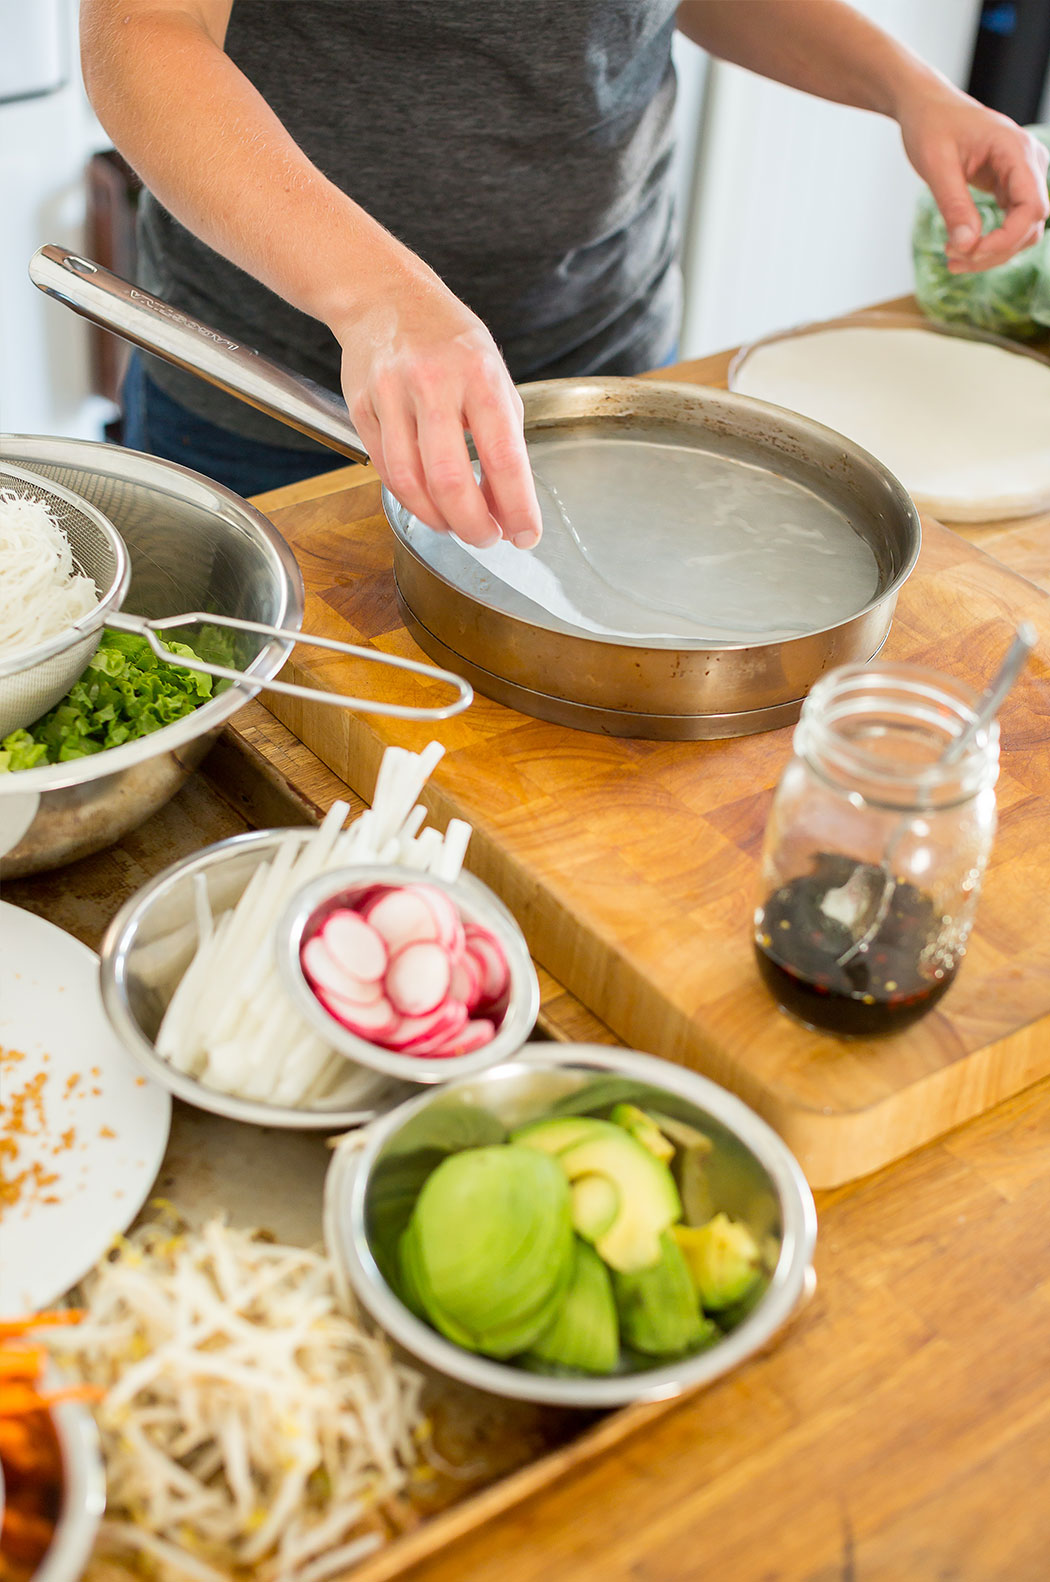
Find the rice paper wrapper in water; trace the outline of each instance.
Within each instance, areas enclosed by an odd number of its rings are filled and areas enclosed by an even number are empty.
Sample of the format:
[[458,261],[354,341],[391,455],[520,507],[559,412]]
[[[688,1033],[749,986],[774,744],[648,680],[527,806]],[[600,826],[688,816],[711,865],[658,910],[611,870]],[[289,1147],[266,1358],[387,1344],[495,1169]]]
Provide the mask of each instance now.
[[[912,237],[916,297],[925,314],[941,322],[964,324],[1013,339],[1029,341],[1050,337],[1050,232],[1045,233],[1038,243],[1004,264],[977,274],[951,274],[945,254],[947,229],[930,191],[925,188],[919,199]],[[1003,211],[989,194],[970,188],[985,234],[1002,224]],[[1050,149],[1050,126],[1031,126],[1026,129]]]

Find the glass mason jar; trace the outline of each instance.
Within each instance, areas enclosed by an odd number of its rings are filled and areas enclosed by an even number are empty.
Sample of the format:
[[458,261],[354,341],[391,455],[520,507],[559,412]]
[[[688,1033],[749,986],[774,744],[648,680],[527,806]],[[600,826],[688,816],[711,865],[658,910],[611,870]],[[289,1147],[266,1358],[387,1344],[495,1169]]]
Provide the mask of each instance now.
[[934,1006],[952,984],[972,926],[981,880],[995,832],[999,744],[998,723],[975,732],[952,763],[942,759],[977,716],[979,695],[960,681],[916,665],[880,664],[842,666],[818,682],[807,698],[794,734],[794,754],[777,788],[765,835],[759,901],[755,915],[755,949],[761,976],[783,1009],[812,1027],[847,1036],[870,1036],[902,1030]]

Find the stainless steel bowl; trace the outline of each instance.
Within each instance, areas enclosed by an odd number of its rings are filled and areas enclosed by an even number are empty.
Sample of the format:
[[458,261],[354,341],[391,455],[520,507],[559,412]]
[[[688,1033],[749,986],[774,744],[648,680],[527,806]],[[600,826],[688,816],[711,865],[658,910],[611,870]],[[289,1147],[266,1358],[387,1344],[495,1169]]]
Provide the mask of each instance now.
[[63,1487],[60,1514],[50,1543],[32,1582],[76,1582],[84,1574],[93,1548],[106,1500],[106,1485],[97,1429],[91,1412],[79,1403],[67,1402],[54,1406],[52,1414],[62,1456]]
[[330,1102],[315,1108],[290,1108],[242,1098],[210,1088],[174,1067],[156,1051],[154,1041],[168,1003],[197,945],[195,886],[198,874],[205,880],[210,907],[217,912],[235,904],[259,863],[268,860],[288,835],[305,840],[312,830],[262,830],[228,838],[168,867],[138,890],[112,920],[100,948],[100,983],[103,1008],[120,1042],[155,1081],[194,1107],[249,1123],[288,1129],[336,1131],[372,1119],[379,1108],[389,1108],[407,1091],[389,1078],[348,1062],[347,1080]]
[[[113,446],[86,441],[8,435],[0,438],[3,460],[35,472],[72,491],[102,511],[121,533],[131,557],[131,584],[123,608],[154,618],[200,609],[298,629],[303,619],[303,594],[300,573],[288,545],[261,513],[230,491],[179,465]],[[234,685],[186,717],[146,737],[85,759],[0,776],[0,873],[9,878],[55,868],[108,846],[147,818],[174,795],[203,758],[223,724],[256,692],[251,686]],[[253,674],[268,679],[281,669],[289,644],[245,635],[241,657]]]
[[[496,1394],[568,1407],[605,1408],[633,1401],[669,1397],[722,1376],[767,1343],[793,1313],[810,1286],[817,1223],[813,1199],[799,1164],[773,1130],[742,1102],[707,1079],[651,1056],[602,1045],[528,1045],[515,1060],[406,1102],[368,1128],[365,1142],[339,1148],[328,1171],[325,1194],[325,1235],[329,1253],[344,1270],[364,1307],[398,1343],[443,1374]],[[479,1111],[487,1111],[507,1127],[521,1125],[571,1097],[574,1113],[602,1113],[614,1102],[649,1104],[704,1131],[715,1145],[704,1164],[714,1206],[747,1223],[760,1242],[775,1249],[767,1285],[755,1305],[723,1339],[706,1351],[641,1371],[600,1378],[545,1375],[459,1349],[413,1315],[397,1297],[382,1273],[423,1181],[443,1155],[491,1138],[478,1130]]]
[[[512,914],[486,885],[464,872],[453,883],[405,867],[375,865],[321,875],[295,895],[277,928],[277,962],[287,989],[312,1027],[351,1060],[391,1077],[419,1084],[443,1083],[487,1069],[516,1054],[534,1030],[540,1002],[539,983],[527,944]],[[303,972],[300,957],[302,943],[316,914],[338,899],[378,885],[398,886],[420,881],[444,891],[455,902],[463,919],[481,924],[498,938],[506,955],[510,978],[509,1001],[493,1040],[473,1053],[443,1058],[430,1058],[400,1053],[354,1035],[329,1015],[314,993]]]

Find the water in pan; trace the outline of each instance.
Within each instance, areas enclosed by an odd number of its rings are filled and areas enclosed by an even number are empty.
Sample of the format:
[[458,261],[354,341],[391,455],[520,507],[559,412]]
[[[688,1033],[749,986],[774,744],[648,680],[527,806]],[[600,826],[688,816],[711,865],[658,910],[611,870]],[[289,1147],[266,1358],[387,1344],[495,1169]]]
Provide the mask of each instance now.
[[585,431],[565,436],[531,438],[529,449],[544,518],[544,537],[537,551],[525,554],[504,543],[479,551],[446,540],[442,547],[419,543],[435,537],[415,524],[410,538],[436,567],[480,599],[529,618],[541,611],[541,624],[615,637],[695,644],[776,641],[828,628],[857,614],[878,593],[879,575],[872,547],[856,533],[842,510],[801,484],[758,465],[677,443],[632,436],[598,437]]

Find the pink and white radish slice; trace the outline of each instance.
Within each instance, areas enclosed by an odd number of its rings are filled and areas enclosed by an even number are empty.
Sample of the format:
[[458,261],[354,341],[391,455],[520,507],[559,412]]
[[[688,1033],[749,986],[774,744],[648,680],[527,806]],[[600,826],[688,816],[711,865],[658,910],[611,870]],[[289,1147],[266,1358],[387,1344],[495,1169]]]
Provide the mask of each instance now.
[[480,994],[478,1002],[479,1008],[487,1008],[498,1003],[509,985],[509,969],[506,957],[501,945],[494,935],[479,925],[469,923],[465,928],[467,955],[472,958],[480,973]]
[[353,1034],[371,1042],[382,1042],[402,1020],[384,996],[370,1004],[354,1002],[330,991],[315,987],[314,991],[319,1001],[332,1016]]
[[445,1001],[436,1009],[425,1015],[417,1017],[401,1017],[397,1024],[384,1035],[383,1041],[387,1048],[413,1054],[425,1053],[430,1043],[440,1043],[463,1029],[468,1023],[468,1013],[460,1001]]
[[421,882],[398,887],[374,888],[356,902],[334,908],[301,950],[302,967],[323,1007],[353,1034],[394,1051],[422,1057],[449,1058],[482,1048],[494,1038],[500,1019],[499,1010],[510,986],[509,965],[500,940],[483,925],[464,921],[451,898],[435,886]]
[[482,1018],[469,1020],[462,1029],[429,1048],[427,1052],[431,1058],[452,1057],[473,1052],[491,1042],[496,1032],[495,1024],[490,1020]]
[[453,960],[449,992],[452,997],[459,1000],[466,1005],[468,1011],[473,1012],[478,1005],[481,998],[481,988],[482,976],[480,967],[474,958],[468,955],[464,946],[463,952]]
[[421,883],[410,887],[411,891],[429,907],[438,929],[437,939],[454,956],[459,954],[463,947],[465,935],[465,927],[455,904],[448,895],[435,887]]
[[391,956],[385,978],[385,991],[394,1008],[404,1016],[417,1017],[435,1010],[448,1000],[452,976],[452,962],[448,950],[437,941],[415,941],[404,946]]
[[389,956],[388,947],[382,935],[357,912],[349,908],[339,908],[326,918],[318,934],[331,958],[350,975],[368,982],[378,982],[382,980],[387,969]]
[[414,885],[387,890],[369,903],[361,915],[368,925],[381,936],[391,954],[411,943],[441,940],[441,929],[431,906]]
[[302,949],[301,959],[304,972],[314,986],[351,1003],[361,1005],[374,1003],[384,996],[380,979],[366,980],[345,970],[330,954],[322,935],[314,935]]

